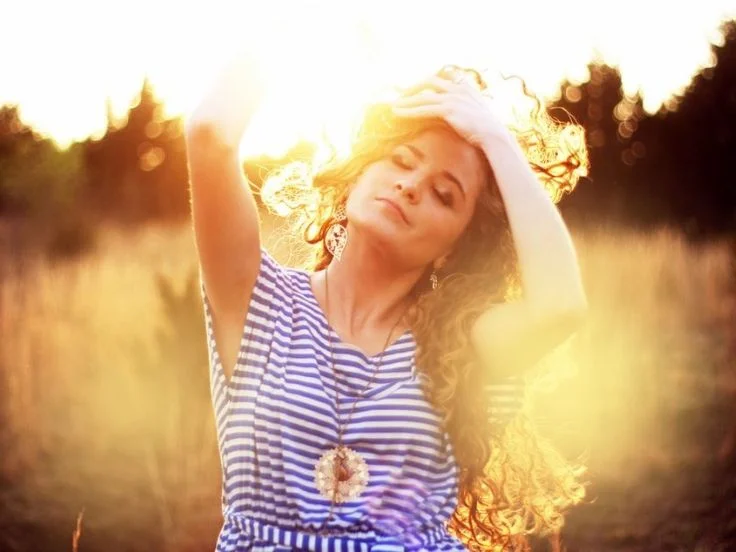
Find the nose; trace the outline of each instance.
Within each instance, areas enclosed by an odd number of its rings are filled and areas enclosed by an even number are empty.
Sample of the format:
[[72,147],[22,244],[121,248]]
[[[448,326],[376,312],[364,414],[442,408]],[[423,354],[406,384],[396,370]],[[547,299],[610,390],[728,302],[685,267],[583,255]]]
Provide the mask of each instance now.
[[415,179],[407,178],[409,179],[398,180],[395,184],[395,190],[401,195],[406,196],[409,200],[413,202],[417,198],[418,192],[418,184]]

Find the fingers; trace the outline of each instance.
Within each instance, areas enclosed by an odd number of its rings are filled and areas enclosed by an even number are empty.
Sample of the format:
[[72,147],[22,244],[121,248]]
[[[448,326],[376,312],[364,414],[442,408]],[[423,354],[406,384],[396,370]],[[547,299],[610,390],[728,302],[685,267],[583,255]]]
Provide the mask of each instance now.
[[418,118],[435,117],[444,118],[447,112],[443,105],[439,104],[426,104],[410,107],[403,107],[399,105],[394,105],[392,108],[393,113],[399,117],[414,118]]
[[423,105],[440,104],[443,100],[443,93],[434,92],[429,90],[423,90],[408,96],[403,96],[394,101],[394,105],[400,107],[414,107]]
[[397,116],[411,118],[439,117],[444,118],[447,114],[449,109],[448,100],[453,83],[439,77],[431,77],[409,89],[414,93],[402,96],[393,102],[392,109]]
[[416,83],[407,88],[402,89],[402,95],[407,96],[413,95],[423,90],[431,90],[437,92],[451,92],[457,85],[450,80],[434,75],[433,75]]

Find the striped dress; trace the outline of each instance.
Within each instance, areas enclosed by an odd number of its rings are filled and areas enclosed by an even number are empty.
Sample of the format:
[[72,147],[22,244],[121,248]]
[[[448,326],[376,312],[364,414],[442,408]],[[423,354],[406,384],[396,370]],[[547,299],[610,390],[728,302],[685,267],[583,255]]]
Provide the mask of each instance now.
[[[344,423],[358,394],[365,388],[381,355],[369,356],[355,346],[342,341],[327,320],[312,291],[309,272],[281,265],[262,247],[259,271],[248,309],[238,358],[230,383],[225,378],[212,331],[211,307],[203,282],[201,288],[208,340],[211,389],[223,475],[222,502],[224,522],[216,543],[217,552],[274,551],[369,551],[380,552],[414,550],[449,551],[466,549],[447,529],[447,521],[457,506],[458,475],[449,436],[440,430],[440,418],[424,397],[415,363],[415,341],[409,329],[386,348],[379,371],[359,402],[344,433],[344,444],[362,455],[369,467],[368,487],[356,498],[336,506],[326,535],[311,534],[326,520],[331,502],[321,496],[314,482],[315,466],[322,454],[337,445],[338,415]],[[509,384],[496,390],[501,414],[512,415],[518,402],[518,386]],[[332,371],[329,346],[331,337],[337,382]],[[339,404],[335,403],[334,385],[338,385]]]

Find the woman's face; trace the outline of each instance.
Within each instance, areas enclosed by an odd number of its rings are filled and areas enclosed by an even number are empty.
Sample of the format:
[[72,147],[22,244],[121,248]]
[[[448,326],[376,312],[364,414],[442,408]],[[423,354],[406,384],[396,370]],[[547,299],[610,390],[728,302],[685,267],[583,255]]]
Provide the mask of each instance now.
[[[388,155],[368,165],[352,186],[346,207],[349,228],[356,228],[360,233],[380,241],[382,247],[390,249],[401,263],[413,267],[424,266],[450,252],[454,243],[462,234],[472,217],[477,199],[486,181],[487,166],[480,152],[449,129],[438,128],[427,130],[403,143],[399,143],[389,151]],[[399,208],[392,207],[391,201]]]

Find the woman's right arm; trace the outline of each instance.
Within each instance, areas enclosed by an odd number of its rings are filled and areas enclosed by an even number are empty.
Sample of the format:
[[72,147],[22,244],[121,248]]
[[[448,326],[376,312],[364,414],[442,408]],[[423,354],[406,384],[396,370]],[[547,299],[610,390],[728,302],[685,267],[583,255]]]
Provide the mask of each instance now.
[[260,264],[260,222],[256,202],[244,175],[239,158],[239,146],[245,130],[262,98],[263,92],[263,81],[257,65],[247,52],[235,57],[218,76],[217,80],[187,121],[185,131],[190,183],[190,193],[193,225],[201,275],[213,313],[215,337],[219,354],[227,375],[231,374],[238,354],[241,332]]

